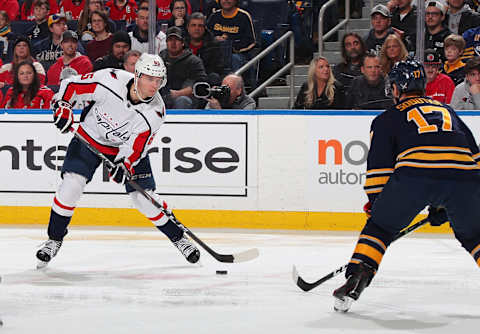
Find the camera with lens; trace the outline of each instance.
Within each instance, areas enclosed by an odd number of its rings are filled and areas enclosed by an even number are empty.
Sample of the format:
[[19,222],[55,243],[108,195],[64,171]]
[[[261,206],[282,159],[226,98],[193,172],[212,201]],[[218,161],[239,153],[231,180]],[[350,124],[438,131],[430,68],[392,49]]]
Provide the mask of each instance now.
[[212,97],[218,100],[222,106],[225,106],[228,102],[230,98],[230,87],[226,85],[218,86],[210,86],[210,84],[206,82],[196,82],[193,87],[193,95],[197,98],[207,99]]

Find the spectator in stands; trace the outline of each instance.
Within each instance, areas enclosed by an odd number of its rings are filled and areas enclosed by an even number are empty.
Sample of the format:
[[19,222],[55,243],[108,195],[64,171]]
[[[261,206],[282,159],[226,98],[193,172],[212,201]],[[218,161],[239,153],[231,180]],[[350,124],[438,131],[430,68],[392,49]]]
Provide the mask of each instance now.
[[138,59],[141,55],[141,54],[142,53],[137,50],[131,50],[126,53],[125,54],[124,59],[123,66],[125,70],[131,73],[135,73],[135,65]]
[[172,15],[168,22],[168,27],[174,26],[178,27],[182,29],[182,34],[186,37],[188,19],[187,12],[187,5],[186,0],[171,0],[170,7]]
[[361,75],[362,60],[366,52],[366,47],[364,41],[357,33],[352,32],[344,35],[342,42],[342,55],[343,61],[334,67],[333,72],[336,79],[342,83],[346,92],[348,92],[352,84],[353,79],[357,76]]
[[221,85],[230,87],[230,95],[228,99],[224,101],[220,101],[212,97],[208,99],[208,103],[205,109],[235,109],[252,110],[256,109],[256,103],[254,99],[247,95],[246,95],[243,78],[240,75],[230,74],[225,77],[221,83]]
[[444,64],[443,71],[445,73],[451,78],[456,86],[464,81],[465,75],[465,64],[462,60],[461,57],[466,44],[464,39],[460,35],[452,34],[445,39],[444,44],[444,48],[445,56],[446,60]]
[[32,62],[35,68],[41,84],[45,84],[45,71],[42,65],[31,56],[31,48],[29,40],[25,36],[21,36],[13,43],[13,51],[12,62],[5,64],[0,67],[0,89],[6,85],[10,85],[13,83],[15,70],[22,61],[28,61]]
[[13,85],[8,90],[1,106],[1,108],[30,109],[49,109],[51,100],[54,94],[52,90],[41,84],[36,71],[36,68],[30,60],[26,60],[19,63],[15,70]]
[[480,14],[475,12],[466,4],[464,0],[448,0],[449,7],[447,16],[446,21],[448,24],[448,29],[453,33],[461,35],[467,30],[480,26]]
[[455,88],[450,105],[457,110],[480,110],[480,57],[474,57],[467,62],[465,66],[465,70],[466,74],[465,80]]
[[[132,50],[137,50],[143,53],[148,52],[148,31],[149,27],[148,18],[148,9],[143,8],[139,8],[137,12],[137,16],[135,20],[136,24],[134,30],[129,33],[130,38],[132,46]],[[154,54],[159,54],[162,50],[166,49],[166,36],[164,32],[160,31],[155,38]]]
[[[158,15],[157,16],[157,20],[166,22],[171,18],[172,14],[170,6],[172,0],[156,0],[157,7],[157,11]],[[187,4],[187,15],[189,15],[192,13],[192,9],[189,0],[186,0]]]
[[109,10],[109,16],[113,21],[123,20],[129,23],[135,20],[136,16],[137,4],[134,0],[109,0],[105,5]]
[[182,109],[190,109],[196,107],[196,101],[192,100],[193,87],[194,83],[207,81],[207,76],[201,59],[192,54],[191,50],[185,47],[184,38],[181,29],[177,27],[170,27],[167,31],[167,49],[162,51],[160,54],[167,68],[167,86],[170,90],[169,96],[166,102],[167,108]]
[[391,15],[389,9],[385,5],[379,4],[372,8],[371,13],[371,25],[372,27],[368,35],[365,39],[366,48],[370,53],[374,52],[378,55],[382,46],[384,43],[387,36],[394,33],[394,32],[391,26]]
[[[64,15],[58,14],[54,14],[49,16],[48,23],[49,29],[51,33],[49,37],[38,42],[33,46],[34,51],[34,55],[37,60],[41,62],[47,72],[51,65],[57,61],[63,54],[63,52],[60,45],[60,41],[64,32],[67,30],[66,19]],[[80,44],[78,47],[78,51],[84,55],[85,52],[83,48]]]
[[295,102],[294,109],[316,109],[320,110],[325,109],[340,109],[344,108],[345,98],[343,85],[338,81],[336,81],[327,58],[317,56],[313,58],[309,66],[307,82],[303,83],[298,94]]
[[0,13],[0,66],[6,63],[11,62],[13,51],[13,46],[14,42],[17,38],[16,34],[11,31],[10,22],[8,15],[3,9]]
[[463,62],[465,62],[472,58],[476,56],[480,56],[480,26],[466,30],[463,34],[463,38],[466,44],[461,58]]
[[78,43],[78,35],[73,31],[68,30],[62,34],[61,47],[63,51],[63,56],[58,59],[56,63],[51,66],[47,73],[47,81],[48,85],[59,85],[60,81],[73,75],[83,74],[91,72],[93,68],[92,64],[87,56],[81,54],[77,51]]
[[352,83],[351,92],[347,96],[347,109],[385,109],[392,105],[393,102],[391,98],[386,96],[385,91],[385,81],[381,69],[379,57],[374,53],[367,53],[363,59],[361,69],[362,75],[355,78]]
[[402,60],[406,60],[408,56],[408,52],[405,46],[400,38],[395,34],[391,34],[386,38],[385,42],[380,51],[380,62],[382,69],[383,76],[387,76],[394,64],[398,61]]
[[[21,6],[20,15],[21,20],[27,21],[31,21],[35,20],[34,9],[34,4],[37,0],[25,0]],[[49,4],[49,11],[48,15],[51,15],[59,13],[59,7],[57,1],[58,0],[48,0]]]
[[442,65],[442,61],[439,54],[437,53],[435,49],[425,49],[424,66],[427,79],[426,92],[426,96],[443,103],[449,104],[451,100],[453,92],[455,88],[455,84],[449,76],[440,72]]
[[224,63],[223,56],[219,42],[215,40],[214,36],[210,31],[206,29],[206,18],[201,12],[196,12],[191,15],[187,28],[188,32],[186,41],[193,54],[199,57],[202,59],[208,78],[208,82],[213,86],[218,85],[221,83],[224,72]]
[[33,9],[35,25],[31,28],[33,29],[27,33],[27,34],[32,44],[34,44],[41,40],[49,37],[50,33],[48,22],[48,18],[50,9],[50,5],[48,0],[36,0],[33,5]]
[[1,1],[0,2],[0,10],[2,10],[6,11],[9,17],[10,21],[14,21],[19,15],[19,4],[17,0],[3,0]]
[[88,42],[87,47],[87,55],[93,63],[99,58],[106,56],[111,50],[112,46],[112,37],[113,37],[108,24],[108,19],[105,13],[100,11],[93,11],[91,14],[90,21],[94,35],[94,39]]
[[[214,13],[208,18],[207,25],[208,29],[215,35],[216,40],[223,42],[228,41],[232,43],[232,70],[235,71],[245,64],[251,58],[249,51],[254,48],[256,41],[252,18],[248,12],[238,7],[238,0],[218,0],[222,9]],[[248,83],[251,87],[256,85],[256,80],[253,68],[248,74]]]
[[64,14],[66,16],[67,20],[78,20],[82,11],[85,6],[86,2],[86,0],[62,0],[60,4],[60,13]]
[[442,61],[444,61],[444,41],[447,36],[451,34],[451,33],[443,24],[447,8],[444,3],[439,0],[427,0],[425,10],[425,22],[426,26],[425,37],[425,49],[432,49],[436,50]]
[[110,53],[103,57],[96,60],[93,65],[95,71],[106,68],[112,68],[123,69],[123,63],[125,54],[131,49],[131,41],[129,36],[127,32],[123,31],[118,31],[113,35],[112,42],[112,48]]
[[108,31],[113,32],[115,31],[115,24],[108,16],[107,11],[102,0],[86,0],[85,5],[80,15],[78,22],[77,33],[80,38],[80,40],[85,47],[89,41],[94,39],[95,35],[92,30],[92,26],[90,21],[91,13],[95,11],[103,12],[107,15],[108,27]]
[[391,0],[386,4],[392,13],[392,26],[395,32],[399,34],[403,41],[408,51],[414,51],[416,47],[416,34],[417,20],[416,7],[412,6],[412,0]]

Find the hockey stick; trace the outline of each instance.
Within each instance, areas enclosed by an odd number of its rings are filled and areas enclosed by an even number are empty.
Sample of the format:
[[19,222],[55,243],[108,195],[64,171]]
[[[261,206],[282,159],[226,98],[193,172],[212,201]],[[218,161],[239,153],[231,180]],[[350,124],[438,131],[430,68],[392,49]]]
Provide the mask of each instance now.
[[[249,261],[259,256],[259,252],[257,248],[250,249],[239,253],[231,254],[221,254],[216,252],[195,235],[191,230],[184,225],[175,217],[174,218],[176,224],[189,236],[219,262],[230,263],[235,263]],[[110,168],[114,168],[115,164],[102,153],[94,147],[85,139],[72,128],[71,127],[71,132],[73,132],[75,137],[81,141],[86,147],[104,161]],[[131,186],[165,214],[169,217],[169,213],[166,212],[162,204],[158,202],[149,194],[136,182],[133,180],[128,180],[128,184]]]
[[[316,281],[312,283],[307,282],[300,276],[294,264],[293,268],[292,275],[294,281],[298,287],[304,291],[309,291],[343,272],[347,269],[347,264],[340,267],[333,271]],[[398,233],[393,240],[393,242],[404,236],[424,225],[429,222],[428,217],[412,225]]]

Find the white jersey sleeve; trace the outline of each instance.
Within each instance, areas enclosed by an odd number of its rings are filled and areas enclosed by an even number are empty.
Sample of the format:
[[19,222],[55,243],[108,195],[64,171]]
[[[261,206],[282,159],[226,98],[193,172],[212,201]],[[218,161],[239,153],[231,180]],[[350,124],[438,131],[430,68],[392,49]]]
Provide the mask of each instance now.
[[102,83],[102,80],[105,75],[104,71],[98,71],[75,76],[62,80],[60,86],[58,93],[54,97],[54,101],[62,100],[70,103],[75,108],[82,108],[90,101],[95,101],[99,102],[105,99],[108,91]]

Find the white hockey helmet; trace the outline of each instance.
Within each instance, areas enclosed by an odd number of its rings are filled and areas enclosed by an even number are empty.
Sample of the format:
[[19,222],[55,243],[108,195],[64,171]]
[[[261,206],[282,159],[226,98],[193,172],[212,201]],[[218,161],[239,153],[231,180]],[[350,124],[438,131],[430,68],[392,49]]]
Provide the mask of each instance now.
[[[135,65],[135,88],[137,91],[137,84],[138,80],[142,74],[150,75],[150,76],[163,78],[161,83],[160,88],[162,88],[166,85],[167,81],[167,70],[165,66],[163,61],[160,56],[146,53],[143,53],[138,59]],[[139,97],[142,101],[146,102],[146,101]]]

